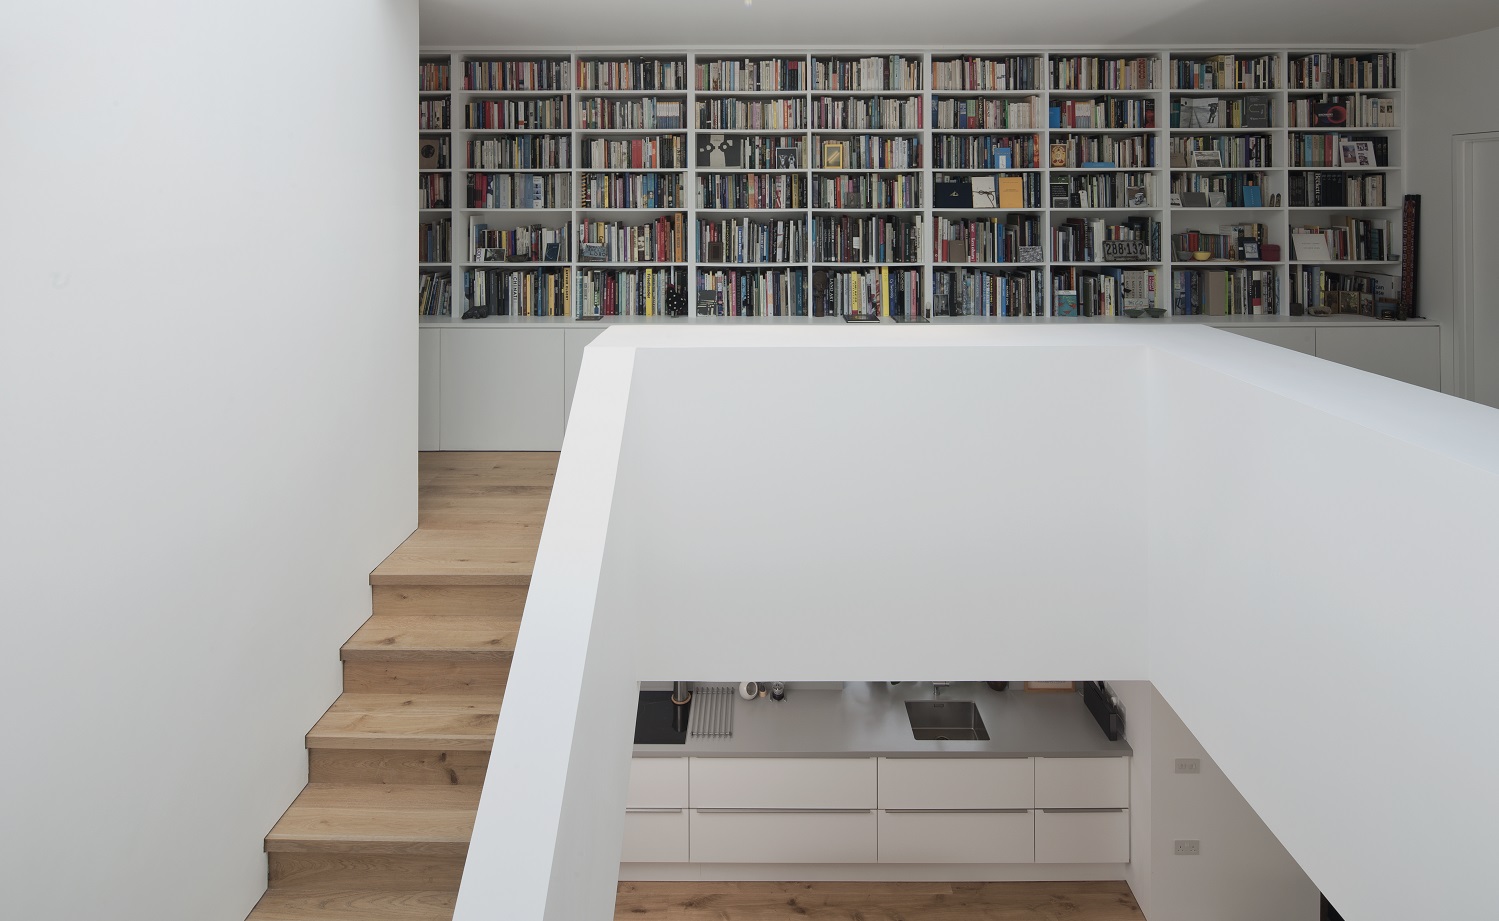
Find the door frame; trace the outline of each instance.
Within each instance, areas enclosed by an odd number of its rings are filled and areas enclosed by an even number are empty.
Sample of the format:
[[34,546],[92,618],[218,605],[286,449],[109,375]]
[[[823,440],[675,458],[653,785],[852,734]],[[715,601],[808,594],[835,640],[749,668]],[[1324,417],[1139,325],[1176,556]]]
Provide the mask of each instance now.
[[1473,336],[1476,325],[1476,287],[1474,283],[1479,267],[1473,230],[1477,215],[1470,192],[1469,177],[1474,164],[1473,150],[1478,144],[1499,143],[1499,132],[1480,132],[1453,135],[1453,249],[1455,293],[1455,326],[1456,340],[1454,352],[1455,395],[1468,399],[1474,398],[1476,369]]

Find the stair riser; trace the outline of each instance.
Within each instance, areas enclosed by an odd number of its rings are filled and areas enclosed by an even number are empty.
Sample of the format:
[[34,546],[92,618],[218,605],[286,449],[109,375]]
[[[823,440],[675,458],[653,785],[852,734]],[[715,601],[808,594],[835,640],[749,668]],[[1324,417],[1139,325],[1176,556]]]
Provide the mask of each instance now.
[[391,662],[349,661],[344,662],[344,692],[349,693],[437,693],[446,694],[471,692],[492,695],[501,694],[506,686],[510,665],[509,660],[472,659],[468,661],[455,660],[439,661],[416,660]]
[[528,588],[522,585],[469,586],[461,585],[374,585],[372,589],[372,608],[374,614],[416,614],[437,615],[460,614],[493,614],[497,613],[521,615]]
[[416,784],[482,784],[490,756],[488,751],[414,751],[317,749],[309,752],[309,783]]
[[269,888],[274,889],[316,889],[335,888],[391,890],[458,889],[465,858],[455,857],[285,853],[269,853]]

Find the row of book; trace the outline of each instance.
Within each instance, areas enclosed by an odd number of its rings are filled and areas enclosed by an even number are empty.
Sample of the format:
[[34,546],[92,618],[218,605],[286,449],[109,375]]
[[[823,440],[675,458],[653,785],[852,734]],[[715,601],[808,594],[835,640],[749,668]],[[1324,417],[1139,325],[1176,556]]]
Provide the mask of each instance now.
[[445,61],[421,61],[419,65],[420,70],[419,91],[448,91],[450,87],[450,65]]
[[1392,227],[1390,220],[1344,216],[1333,219],[1329,226],[1292,226],[1291,239],[1297,261],[1385,261],[1391,259]]
[[1048,107],[1048,126],[1052,128],[1070,128],[1123,129],[1134,128],[1153,129],[1155,125],[1155,101],[1151,99],[1105,96],[1097,99],[1059,100]]
[[1039,218],[1033,216],[1013,214],[1006,217],[949,219],[945,217],[937,217],[934,229],[933,258],[936,263],[1020,263],[1041,261],[1043,240]]
[[668,294],[673,289],[685,289],[686,281],[685,269],[678,267],[652,267],[632,270],[579,270],[577,280],[578,301],[577,309],[578,315],[599,316],[647,316],[666,315]]
[[566,97],[537,98],[539,99],[475,100],[465,104],[465,127],[471,129],[512,130],[565,129],[569,127],[569,103]]
[[1397,87],[1396,57],[1395,53],[1351,54],[1314,53],[1290,59],[1290,85],[1292,89],[1384,89]]
[[540,59],[536,60],[469,60],[463,62],[464,89],[480,91],[554,91],[567,89],[568,60],[564,59]]
[[1247,254],[1245,250],[1245,243],[1257,244],[1266,240],[1267,230],[1264,224],[1244,224],[1221,227],[1218,233],[1193,230],[1185,230],[1171,234],[1172,257],[1178,261],[1191,261],[1196,253],[1206,252],[1211,254],[1211,259],[1223,261],[1245,261]]
[[941,98],[933,100],[933,128],[938,129],[970,130],[983,128],[1028,130],[1040,127],[1038,117],[1041,106],[1039,97],[1018,98],[969,98],[965,99]]
[[579,178],[579,208],[686,208],[683,173],[584,173]]
[[475,169],[565,169],[570,166],[571,139],[564,135],[539,135],[523,134],[502,136],[471,138],[468,143],[468,167]]
[[[1111,222],[1101,217],[1070,217],[1060,224],[1052,225],[1050,232],[1052,260],[1059,262],[1101,262],[1118,261],[1145,262],[1158,261],[1160,256],[1159,242],[1160,224],[1155,219],[1145,216],[1130,216],[1119,222]],[[1113,242],[1127,242],[1139,244],[1138,255],[1114,258],[1109,255],[1106,244]]]
[[934,207],[938,209],[1013,209],[1040,207],[1041,174],[949,175],[939,173],[934,176]]
[[449,273],[445,272],[421,272],[419,278],[419,292],[418,296],[420,316],[450,316],[451,300],[450,293],[451,283]]
[[579,123],[585,129],[618,130],[624,129],[663,130],[682,129],[686,127],[685,114],[685,101],[655,98],[629,99],[600,97],[579,100]]
[[1280,307],[1278,272],[1272,268],[1236,268],[1232,269],[1179,269],[1172,272],[1172,314],[1185,316],[1200,315],[1214,316],[1278,314]]
[[1037,56],[1009,56],[992,58],[986,57],[967,56],[952,60],[934,60],[932,67],[933,74],[932,87],[938,90],[1011,91],[1039,90],[1042,76],[1041,58]]
[[569,246],[572,224],[566,223],[561,227],[548,227],[540,224],[515,228],[490,228],[484,220],[473,216],[469,217],[469,259],[474,262],[566,262],[570,259]]
[[447,130],[450,126],[450,101],[446,97],[437,99],[419,99],[419,130]]
[[1388,165],[1389,144],[1386,137],[1374,135],[1347,135],[1340,132],[1332,132],[1312,134],[1291,132],[1290,139],[1291,167],[1330,167],[1343,166],[1382,167]]
[[[1154,207],[1156,202],[1156,174],[1145,172],[1107,172],[1095,174],[1068,174],[1051,176],[1049,186],[1049,199],[1051,208],[1097,208]],[[1039,184],[1039,174],[1030,174],[1036,177]]]
[[835,140],[825,139],[818,145],[819,169],[919,169],[921,165],[921,141],[919,137],[896,137],[863,135]]
[[684,135],[665,135],[660,137],[621,139],[591,138],[581,140],[579,145],[581,166],[586,169],[686,169],[686,140]]
[[1386,207],[1385,173],[1360,173],[1337,171],[1290,172],[1288,179],[1288,203],[1292,207]]
[[[422,149],[421,168],[426,169],[451,169],[451,138],[445,135],[441,136],[428,136],[420,138],[420,144]],[[426,152],[431,149],[431,156]]]
[[1061,138],[1053,138],[1050,143],[1050,162],[1052,167],[1075,168],[1152,168],[1157,164],[1155,135],[1120,136],[1075,135]]
[[1398,127],[1394,98],[1351,94],[1347,95],[1325,94],[1320,99],[1300,98],[1290,100],[1288,111],[1288,125],[1292,127],[1390,128]]
[[920,57],[890,56],[870,56],[854,59],[814,59],[812,66],[814,91],[830,90],[853,91],[898,90],[922,89]]
[[803,77],[806,62],[799,58],[746,59],[739,60],[698,61],[695,66],[695,85],[698,90],[711,91],[745,91],[756,92],[788,90],[793,91],[805,89]]
[[1092,269],[1070,267],[1053,271],[1051,279],[1053,315],[1061,317],[1117,316],[1128,310],[1142,310],[1155,306],[1155,272],[1151,270],[1114,268]]
[[812,100],[811,114],[814,129],[835,130],[865,129],[878,130],[920,130],[923,125],[923,104],[920,97],[887,97],[851,98],[822,96]]
[[1263,193],[1267,183],[1267,174],[1258,172],[1216,173],[1173,173],[1171,179],[1171,193],[1183,208],[1219,208],[1262,207],[1267,203]]
[[766,316],[806,316],[809,304],[807,274],[804,269],[776,269],[752,271],[732,269],[698,272],[697,314],[702,315],[743,317]]
[[755,220],[745,217],[732,220],[699,220],[696,227],[697,249],[700,261],[711,264],[726,263],[792,263],[805,261],[807,249],[807,226],[804,220],[795,219]]
[[683,213],[665,215],[647,223],[639,224],[585,220],[579,223],[579,254],[581,260],[624,263],[645,262],[686,262],[686,232]]
[[747,100],[728,98],[698,100],[696,107],[696,122],[699,130],[804,130],[807,125],[805,114],[805,99],[781,99]]
[[969,136],[943,135],[936,138],[934,144],[934,169],[993,169],[1036,168],[1040,166],[1040,153],[1042,146],[1037,135],[999,136],[975,135]]
[[1231,54],[1219,54],[1200,59],[1172,58],[1172,88],[1187,90],[1215,90],[1219,89],[1248,90],[1275,88],[1277,61],[1270,55],[1244,57]]
[[443,209],[451,207],[451,183],[449,174],[422,173],[418,175],[419,183],[419,209]]
[[891,215],[846,215],[815,215],[812,222],[812,252],[814,261],[849,263],[913,263],[921,261],[922,243],[922,223],[920,215],[897,216]]
[[585,90],[624,91],[681,90],[687,89],[687,69],[685,59],[654,59],[631,58],[620,60],[580,60],[577,64],[577,88]]
[[829,209],[867,209],[876,208],[909,209],[920,208],[922,180],[919,176],[907,174],[888,176],[861,174],[846,176],[818,176],[813,178],[813,207]]
[[[1268,136],[1252,134],[1232,135],[1174,135],[1169,139],[1172,168],[1266,168],[1274,166],[1272,155],[1272,142]],[[1203,153],[1212,155],[1207,157],[1198,156]]]
[[922,301],[923,279],[920,270],[903,270],[886,266],[864,271],[813,271],[812,312],[814,316],[900,316],[912,318],[925,316]]
[[701,209],[797,209],[807,207],[807,178],[799,174],[754,174],[740,175],[712,173],[697,175],[696,204]]
[[1271,97],[1267,95],[1252,94],[1244,96],[1225,98],[1198,96],[1171,98],[1170,124],[1171,128],[1210,129],[1266,128],[1272,127],[1273,109]]
[[933,279],[933,316],[952,316],[1011,317],[1034,316],[1045,312],[1045,291],[1042,272],[1038,269],[1025,270],[971,269],[936,270]]
[[1336,314],[1354,314],[1370,317],[1384,317],[1396,313],[1400,288],[1399,277],[1383,273],[1335,271],[1319,266],[1299,266],[1292,269],[1290,315],[1326,316]]
[[805,164],[806,136],[755,136],[699,135],[696,139],[696,165],[701,169],[796,169]]
[[1059,91],[1084,90],[1149,90],[1155,88],[1157,59],[1150,57],[1121,57],[1071,56],[1050,58],[1051,89]]
[[523,173],[468,173],[468,208],[505,209],[570,208],[571,177],[566,174]]
[[566,267],[523,270],[519,271],[481,268],[465,269],[464,286],[467,307],[462,319],[480,319],[491,316],[519,316],[550,317],[567,315],[570,287],[570,273]]
[[444,218],[439,220],[419,222],[419,263],[445,263],[451,261],[451,231],[452,227],[450,219]]

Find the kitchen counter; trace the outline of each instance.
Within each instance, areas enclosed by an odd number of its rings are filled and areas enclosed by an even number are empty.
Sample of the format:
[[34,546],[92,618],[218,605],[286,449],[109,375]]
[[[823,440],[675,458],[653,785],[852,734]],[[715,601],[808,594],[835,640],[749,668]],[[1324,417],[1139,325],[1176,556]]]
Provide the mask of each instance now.
[[[905,683],[892,687],[886,682],[848,682],[841,691],[790,688],[783,702],[762,698],[745,702],[735,692],[732,738],[694,738],[689,730],[686,744],[635,744],[636,757],[742,757],[765,756],[836,757],[840,756],[1047,757],[1120,756],[1132,752],[1126,741],[1110,742],[1086,708],[1081,693],[1025,692],[1018,681],[1002,692],[993,691],[981,682],[956,682],[942,692],[940,700],[975,701],[990,737],[988,741],[921,741],[914,739],[904,704],[909,700],[933,700],[933,687],[929,682]],[[695,706],[692,717],[694,724],[699,714]]]

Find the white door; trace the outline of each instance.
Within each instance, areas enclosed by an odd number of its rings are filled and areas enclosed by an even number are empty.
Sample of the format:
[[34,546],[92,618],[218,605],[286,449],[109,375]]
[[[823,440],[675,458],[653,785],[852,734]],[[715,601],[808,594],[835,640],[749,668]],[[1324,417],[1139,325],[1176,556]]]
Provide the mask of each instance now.
[[1456,189],[1458,208],[1457,246],[1458,270],[1458,369],[1460,393],[1478,402],[1499,408],[1499,288],[1491,282],[1493,267],[1499,260],[1499,132],[1458,136]]

